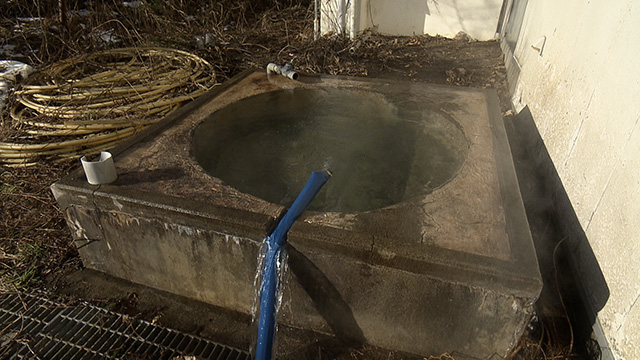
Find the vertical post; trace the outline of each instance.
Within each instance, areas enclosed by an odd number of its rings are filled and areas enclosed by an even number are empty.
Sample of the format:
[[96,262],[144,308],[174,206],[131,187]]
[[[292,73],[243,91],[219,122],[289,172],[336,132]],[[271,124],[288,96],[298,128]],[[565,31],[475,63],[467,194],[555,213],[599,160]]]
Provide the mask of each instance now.
[[314,41],[318,39],[319,26],[318,1],[320,0],[314,0]]
[[356,36],[358,32],[358,26],[359,6],[359,2],[356,0],[351,0],[349,1],[350,7],[350,20],[349,37],[353,40]]
[[339,0],[338,11],[338,33],[342,35],[346,35],[346,18],[347,4],[347,0]]

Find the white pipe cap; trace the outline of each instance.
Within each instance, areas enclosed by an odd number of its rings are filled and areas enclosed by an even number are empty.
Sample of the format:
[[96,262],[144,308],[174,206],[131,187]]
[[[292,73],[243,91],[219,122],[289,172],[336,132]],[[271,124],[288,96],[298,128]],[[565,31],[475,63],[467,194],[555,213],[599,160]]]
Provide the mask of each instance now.
[[108,184],[113,182],[117,179],[117,175],[111,152],[102,151],[98,159],[94,161],[88,161],[85,155],[81,159],[82,165],[88,182],[93,185]]

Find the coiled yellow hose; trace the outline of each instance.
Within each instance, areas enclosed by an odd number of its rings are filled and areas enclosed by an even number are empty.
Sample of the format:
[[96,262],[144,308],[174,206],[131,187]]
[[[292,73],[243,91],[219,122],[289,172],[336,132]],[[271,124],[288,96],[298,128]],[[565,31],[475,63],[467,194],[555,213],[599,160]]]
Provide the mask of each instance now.
[[10,111],[11,117],[20,131],[7,142],[0,142],[0,164],[11,167],[35,165],[44,159],[55,161],[68,158],[94,154],[112,147],[176,110],[183,102],[197,98],[215,85],[213,68],[207,61],[193,54],[180,50],[161,48],[123,48],[108,50],[71,58],[54,64],[32,75],[14,93],[17,101]]

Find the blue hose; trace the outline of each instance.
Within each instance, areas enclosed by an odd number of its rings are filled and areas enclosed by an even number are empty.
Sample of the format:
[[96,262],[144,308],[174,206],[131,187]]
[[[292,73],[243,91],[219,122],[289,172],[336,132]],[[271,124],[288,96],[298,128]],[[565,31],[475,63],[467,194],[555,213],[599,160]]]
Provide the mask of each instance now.
[[293,224],[310,204],[331,175],[328,171],[317,171],[312,173],[306,184],[296,199],[293,204],[268,238],[266,242],[266,252],[263,264],[260,303],[260,310],[255,360],[266,360],[271,359],[273,342],[275,333],[276,299],[277,281],[278,283],[276,264],[277,259],[282,249],[286,243],[286,237],[288,232]]

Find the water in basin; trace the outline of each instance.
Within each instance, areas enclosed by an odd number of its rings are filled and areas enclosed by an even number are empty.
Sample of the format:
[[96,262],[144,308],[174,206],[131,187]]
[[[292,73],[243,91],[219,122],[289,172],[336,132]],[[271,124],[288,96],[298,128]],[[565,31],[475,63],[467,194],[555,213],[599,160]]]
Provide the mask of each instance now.
[[282,90],[260,94],[234,103],[212,114],[196,128],[193,134],[192,154],[205,171],[240,191],[274,203],[289,207],[312,171],[326,169],[333,173],[333,177],[311,206],[311,210],[337,212],[359,212],[390,206],[413,196],[430,192],[451,180],[461,167],[468,151],[468,144],[460,128],[443,114],[422,107],[418,109],[407,106],[404,99],[394,99],[379,93],[332,88]]

